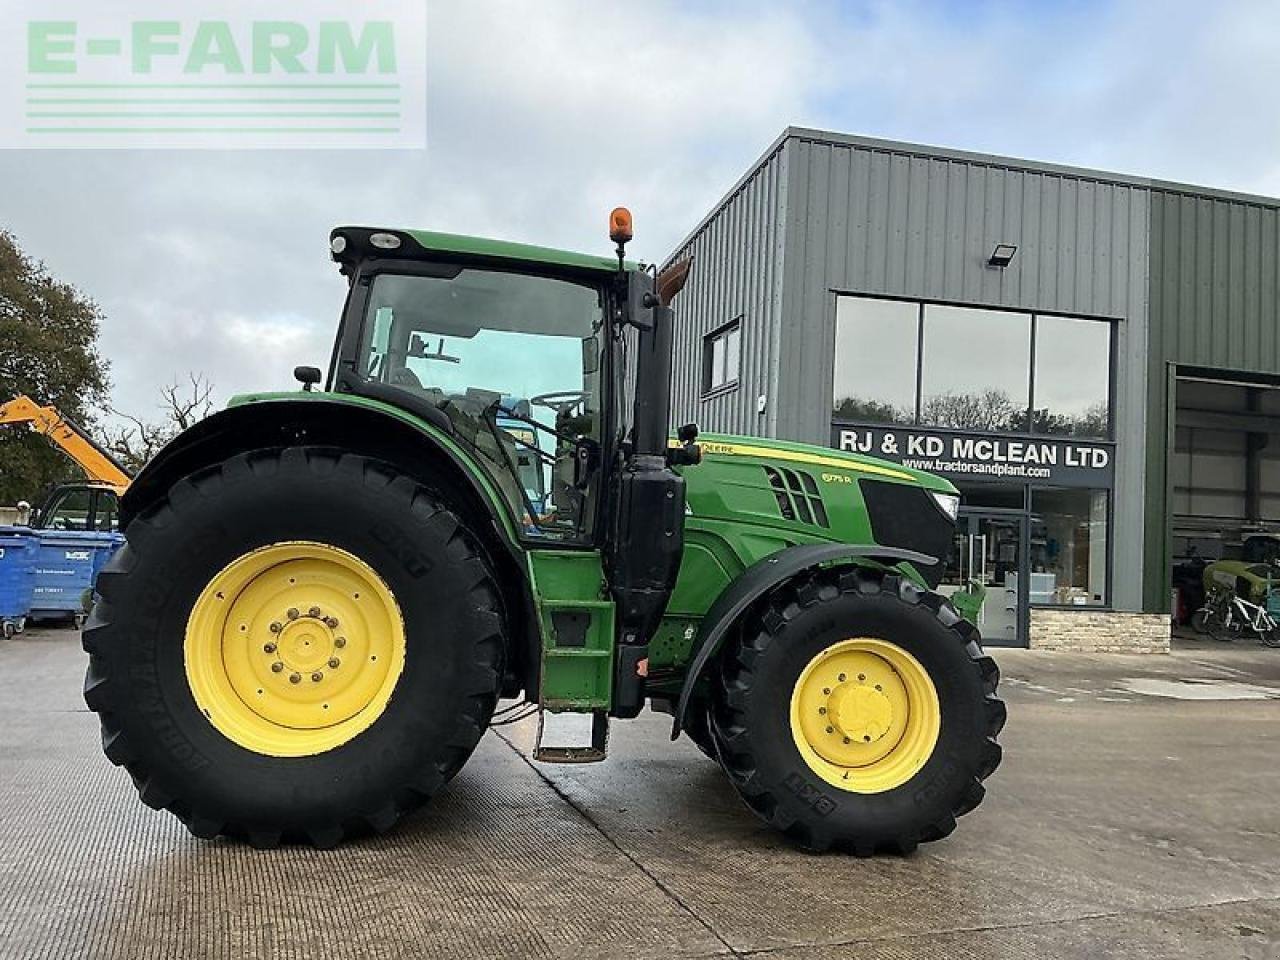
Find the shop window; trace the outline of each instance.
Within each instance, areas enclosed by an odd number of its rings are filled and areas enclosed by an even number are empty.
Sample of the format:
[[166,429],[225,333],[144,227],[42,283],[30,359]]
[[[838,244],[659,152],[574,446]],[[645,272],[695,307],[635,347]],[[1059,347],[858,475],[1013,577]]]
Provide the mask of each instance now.
[[1030,557],[1032,604],[1083,605],[1103,605],[1107,603],[1107,549],[1109,502],[1107,490],[1071,489],[1033,489],[1031,495]]
[[1106,439],[1110,437],[1110,394],[1113,324],[1103,321],[843,295],[837,298],[833,372],[833,417],[840,421],[931,426],[992,433],[1026,433]]
[[920,306],[916,303],[841,296],[837,301],[834,370],[833,417],[867,423],[915,423],[917,360]]
[[1062,435],[1086,438],[1105,438],[1110,435],[1109,410],[1111,342],[1112,329],[1110,324],[1073,318],[1038,316],[1036,320],[1034,398],[1032,431],[1041,434]]
[[739,378],[741,355],[741,319],[739,318],[706,336],[703,345],[703,392],[705,393],[736,385]]
[[932,305],[924,306],[920,414],[920,424],[992,432],[1026,432],[1030,397],[1031,315],[1019,313]]

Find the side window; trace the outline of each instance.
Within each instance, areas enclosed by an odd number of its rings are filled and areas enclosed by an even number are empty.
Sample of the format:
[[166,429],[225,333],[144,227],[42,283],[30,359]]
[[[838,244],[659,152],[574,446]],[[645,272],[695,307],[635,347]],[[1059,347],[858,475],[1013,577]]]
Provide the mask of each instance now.
[[597,285],[539,276],[462,267],[439,275],[377,274],[371,284],[357,367],[366,379],[384,384],[433,406],[451,422],[456,437],[480,456],[511,508],[513,516],[526,536],[571,541],[589,538],[600,485],[578,483],[575,475],[579,442],[600,445],[604,423],[602,403],[611,395],[601,389],[602,362],[603,292]]
[[741,353],[741,317],[705,336],[703,347],[703,393],[731,387],[737,384],[739,377]]
[[48,529],[72,531],[84,531],[88,529],[91,500],[91,492],[87,489],[73,489],[65,492],[51,507],[48,516],[44,519],[43,526]]
[[113,491],[101,490],[96,493],[96,501],[94,515],[94,529],[100,532],[114,532],[118,530],[117,496]]

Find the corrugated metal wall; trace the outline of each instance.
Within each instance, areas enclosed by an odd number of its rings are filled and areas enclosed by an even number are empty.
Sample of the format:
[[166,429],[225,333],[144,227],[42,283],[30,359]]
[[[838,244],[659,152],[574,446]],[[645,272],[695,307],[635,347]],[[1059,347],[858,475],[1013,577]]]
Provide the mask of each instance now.
[[[1146,420],[1145,416],[1148,193],[1144,186],[974,156],[835,136],[796,134],[784,147],[790,179],[783,298],[786,359],[776,391],[777,435],[821,443],[829,442],[836,292],[888,295],[972,305],[1006,307],[1118,319],[1115,408],[1118,440],[1113,563],[1116,570],[1139,570],[1143,561]],[[1139,609],[1142,598],[1138,577],[1116,577],[1113,604],[1120,609]],[[1016,243],[1019,249],[1009,268],[993,269],[986,264],[996,242]],[[957,362],[980,357],[980,345],[957,345]]]
[[1280,371],[1280,214],[1276,202],[1204,195],[1156,187],[1151,194],[1150,265],[1150,343],[1148,385],[1148,418],[1153,427],[1148,446],[1148,501],[1154,514],[1147,530],[1146,604],[1163,604],[1168,587],[1169,544],[1165,512],[1170,495],[1168,469],[1169,363],[1243,373],[1275,374]]
[[[782,432],[825,443],[829,429],[831,359],[834,343],[834,291],[892,295],[938,301],[1142,320],[1145,316],[1148,205],[1143,188],[981,162],[796,138],[787,144],[791,184],[784,300],[790,355],[801,362],[789,364],[781,386]],[[996,242],[1017,243],[1018,254],[1005,270],[985,265]],[[794,320],[805,318],[798,331]]]
[[[676,301],[677,315],[673,361],[673,423],[696,421],[706,430],[761,435],[771,435],[772,404],[766,399],[764,414],[757,411],[758,397],[771,397],[776,373],[776,332],[782,325],[780,286],[783,255],[782,227],[787,203],[785,165],[778,143],[692,236],[668,258],[668,263],[692,254],[696,261],[688,285]],[[702,397],[703,336],[740,316],[742,325],[742,356],[738,388]]]

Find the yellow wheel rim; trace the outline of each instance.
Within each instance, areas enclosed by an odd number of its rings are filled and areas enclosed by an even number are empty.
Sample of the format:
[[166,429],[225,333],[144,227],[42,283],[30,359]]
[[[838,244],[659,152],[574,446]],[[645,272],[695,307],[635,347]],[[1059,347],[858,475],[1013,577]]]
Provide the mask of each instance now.
[[865,794],[889,791],[911,779],[929,759],[937,742],[940,726],[940,708],[936,689],[926,670],[913,656],[894,644],[869,637],[843,640],[823,650],[808,663],[795,683],[790,704],[790,721],[794,742],[809,767],[827,782],[846,791]]
[[285,757],[316,755],[343,745],[373,724],[387,706],[404,666],[405,636],[402,615],[393,594],[373,569],[357,557],[339,548],[311,541],[275,543],[243,555],[221,570],[202,591],[189,617],[183,646],[186,677],[197,705],[217,730],[240,746],[260,754]]

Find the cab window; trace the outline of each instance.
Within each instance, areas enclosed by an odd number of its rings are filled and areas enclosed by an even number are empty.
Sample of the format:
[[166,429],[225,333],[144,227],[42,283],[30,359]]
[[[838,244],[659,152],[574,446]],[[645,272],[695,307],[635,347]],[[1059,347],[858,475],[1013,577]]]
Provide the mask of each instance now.
[[116,493],[111,490],[99,490],[96,494],[96,499],[93,517],[93,528],[100,532],[116,532],[118,528],[118,512],[117,508],[118,500]]
[[87,489],[71,489],[62,493],[51,506],[47,515],[43,520],[42,526],[47,529],[70,531],[84,531],[89,529],[91,499],[92,493]]
[[362,377],[401,390],[436,407],[450,419],[455,435],[479,454],[527,537],[572,541],[588,537],[596,490],[574,479],[575,452],[583,443],[598,444],[603,430],[600,394],[603,292],[595,286],[559,279],[498,271],[445,267],[436,275],[377,274],[372,281],[357,362]]

